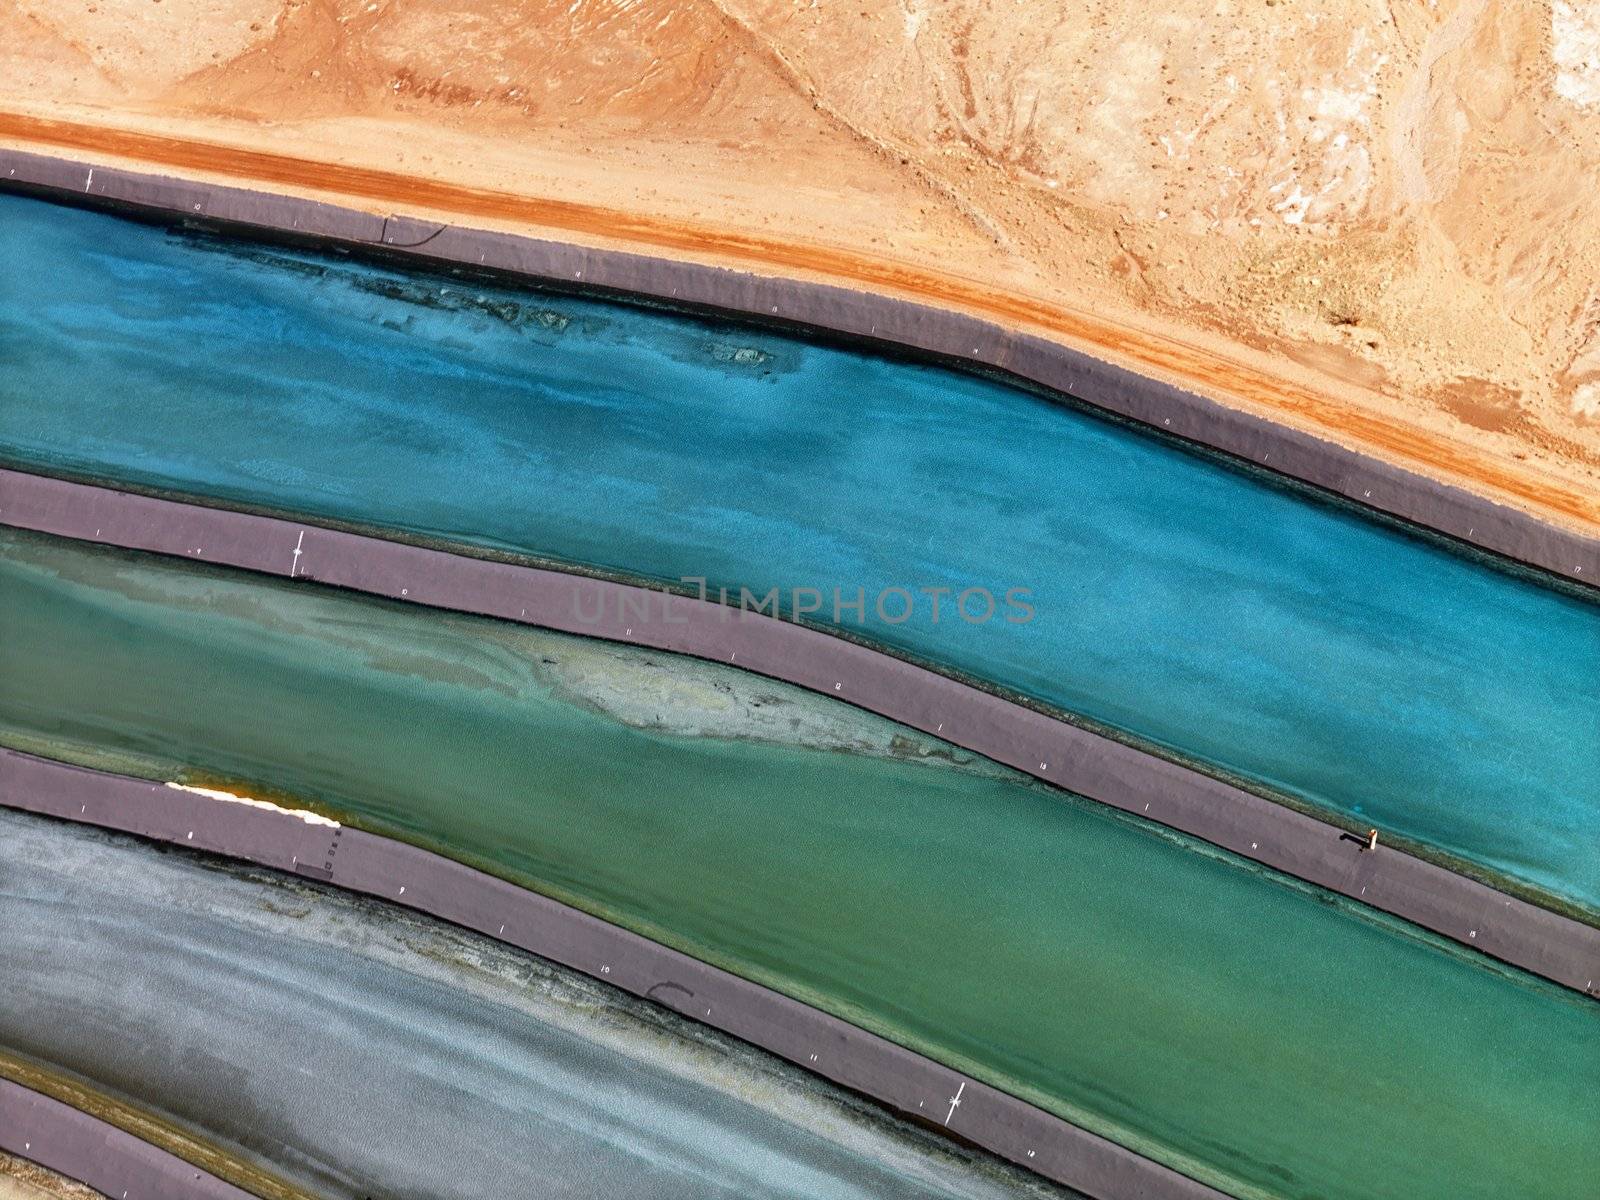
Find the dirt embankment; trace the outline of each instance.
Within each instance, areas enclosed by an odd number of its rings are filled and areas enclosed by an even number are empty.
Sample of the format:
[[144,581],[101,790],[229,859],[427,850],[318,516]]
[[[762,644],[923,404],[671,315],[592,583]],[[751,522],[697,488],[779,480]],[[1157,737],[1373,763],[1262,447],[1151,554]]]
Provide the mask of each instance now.
[[103,1200],[101,1193],[59,1175],[25,1159],[0,1152],[0,1200]]
[[1600,531],[1600,8],[1596,0],[1360,0],[1333,10],[1301,0],[1177,0],[1173,4],[869,0],[849,8],[770,0],[19,0],[0,14],[0,138],[356,200],[366,206],[512,226],[911,293],[1032,328],[1568,524]]

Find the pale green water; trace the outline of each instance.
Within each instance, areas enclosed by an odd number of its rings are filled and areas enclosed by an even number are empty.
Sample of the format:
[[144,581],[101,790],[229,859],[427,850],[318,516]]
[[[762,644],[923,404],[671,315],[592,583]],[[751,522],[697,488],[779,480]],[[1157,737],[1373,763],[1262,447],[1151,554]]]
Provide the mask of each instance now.
[[[298,586],[8,534],[0,539],[0,737],[16,746],[161,772],[182,764],[312,798],[356,821],[471,861],[840,1014],[1241,1195],[1352,1200],[1600,1195],[1600,1006],[1438,943],[1341,902],[987,766],[951,767],[914,735],[900,745],[909,760],[800,745],[783,730],[860,728],[864,745],[889,745],[893,727],[822,699],[712,666],[592,647],[581,641]],[[759,741],[651,729],[653,696],[672,727],[756,731]]]
[[426,918],[270,872],[227,865],[80,826],[0,810],[0,969],[9,1003],[0,1006],[0,1050],[169,1122],[225,1155],[326,1200],[425,1197],[429,1200],[890,1200],[1067,1200],[1067,1193],[893,1120],[801,1070],[585,978]]

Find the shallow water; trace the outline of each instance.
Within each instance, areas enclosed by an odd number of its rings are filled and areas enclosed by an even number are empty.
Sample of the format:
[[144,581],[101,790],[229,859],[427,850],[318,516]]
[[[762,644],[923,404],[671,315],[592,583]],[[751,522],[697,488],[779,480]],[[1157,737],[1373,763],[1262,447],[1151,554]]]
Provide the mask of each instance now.
[[164,1119],[234,1159],[322,1197],[675,1197],[784,1198],[969,1197],[976,1200],[1065,1194],[1003,1166],[891,1121],[799,1070],[561,969],[436,922],[271,873],[224,867],[113,835],[0,810],[0,964],[8,1002],[0,1008],[0,1046]]
[[[980,761],[954,762],[932,741],[824,698],[721,667],[278,581],[16,534],[0,534],[0,679],[27,682],[0,690],[0,742],[170,779],[181,767],[314,800],[345,819],[457,856],[836,1013],[1243,1196],[1415,1200],[1588,1195],[1600,1189],[1600,1006],[1311,889]],[[659,721],[639,696],[662,696]]]
[[[782,337],[627,307],[408,277],[340,261],[178,236],[108,217],[0,195],[0,258],[16,267],[0,276],[0,460],[442,538],[671,582],[689,575],[759,596],[816,588],[826,622],[863,590],[867,634],[887,645],[1003,685],[1204,764],[1462,858],[1600,912],[1600,609],[1108,423],[991,382]],[[955,593],[984,587],[998,603],[983,625],[956,616]],[[1005,601],[1011,588],[1028,588],[1032,620]],[[936,623],[927,589],[949,588]]]

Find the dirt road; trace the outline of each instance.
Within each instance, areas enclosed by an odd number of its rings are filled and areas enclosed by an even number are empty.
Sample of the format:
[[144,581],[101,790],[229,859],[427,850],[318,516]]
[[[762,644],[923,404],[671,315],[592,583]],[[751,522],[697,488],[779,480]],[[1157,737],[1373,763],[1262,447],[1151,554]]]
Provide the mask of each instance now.
[[917,299],[1034,332],[1278,420],[1431,477],[1438,478],[1584,533],[1600,535],[1600,497],[1511,466],[1456,440],[1310,393],[1220,355],[1108,322],[1089,314],[1016,297],[957,273],[937,273],[862,253],[729,231],[705,224],[661,220],[571,201],[468,187],[411,174],[316,161],[272,152],[0,112],[0,140],[23,149],[69,149],[78,154],[264,188],[356,202],[359,207],[471,224],[493,223],[641,253],[694,259],[763,273],[797,275]]

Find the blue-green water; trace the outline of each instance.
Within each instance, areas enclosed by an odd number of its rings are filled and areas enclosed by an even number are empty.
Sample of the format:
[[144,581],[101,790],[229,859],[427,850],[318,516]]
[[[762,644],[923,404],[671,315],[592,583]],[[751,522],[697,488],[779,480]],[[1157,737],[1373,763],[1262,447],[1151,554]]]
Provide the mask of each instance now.
[[1030,779],[838,702],[731,668],[295,583],[0,530],[0,682],[0,743],[91,765],[292,798],[366,829],[412,841],[555,897],[873,1030],[1238,1196],[1259,1200],[1561,1200],[1600,1195],[1600,1005],[1337,898]]
[[[1600,608],[1038,397],[951,372],[650,311],[399,275],[338,260],[188,239],[109,217],[0,196],[0,459],[32,469],[79,473],[672,581],[689,575],[757,593],[815,587],[831,620],[833,589],[867,595],[867,634],[881,643],[1003,685],[1192,759],[1600,912]],[[985,624],[967,623],[918,588],[1030,589],[1031,621],[1003,605]],[[873,599],[895,586],[912,591],[914,617],[896,625],[876,618]]]

